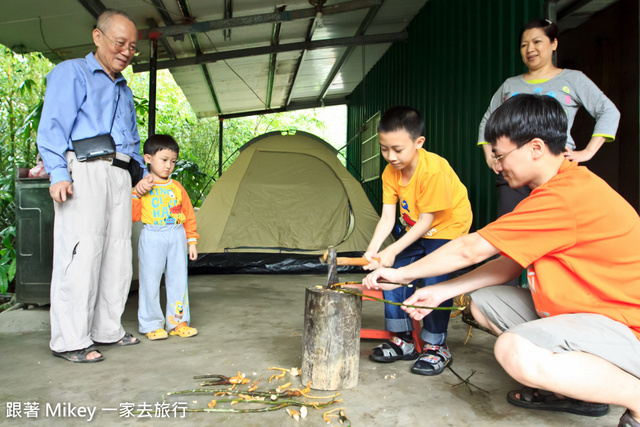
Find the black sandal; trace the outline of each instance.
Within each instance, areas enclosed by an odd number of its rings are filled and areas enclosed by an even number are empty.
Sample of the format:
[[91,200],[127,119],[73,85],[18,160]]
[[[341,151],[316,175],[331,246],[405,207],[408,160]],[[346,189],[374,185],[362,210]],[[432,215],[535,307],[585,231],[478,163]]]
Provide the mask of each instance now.
[[435,345],[425,343],[423,350],[423,352],[415,362],[411,370],[412,373],[429,376],[433,376],[441,374],[445,369],[446,367],[451,365],[453,361],[453,358],[447,344]]
[[[99,362],[104,360],[103,355],[99,351],[92,347],[90,347],[83,349],[64,352],[58,352],[52,351],[53,355],[75,363],[94,363]],[[91,359],[87,359],[88,354],[95,351],[100,355],[98,358]]]
[[[570,398],[559,398],[554,393],[529,387],[524,387],[523,389],[511,391],[507,395],[507,401],[513,405],[521,408],[571,413],[579,415],[597,417],[606,415],[609,411],[609,405],[601,403],[594,403],[582,401]],[[516,394],[521,395],[516,398]]]
[[407,342],[395,335],[392,339],[374,348],[372,353],[369,355],[369,359],[381,363],[389,363],[398,360],[414,360],[420,355],[415,348],[415,343],[411,342]]
[[640,427],[640,422],[636,421],[631,415],[629,410],[627,409],[620,419],[618,426],[619,427]]
[[119,340],[115,342],[111,343],[105,343],[95,342],[95,344],[100,345],[108,345],[125,346],[134,345],[140,343],[140,339],[133,337],[133,335],[129,333],[125,333],[125,335]]

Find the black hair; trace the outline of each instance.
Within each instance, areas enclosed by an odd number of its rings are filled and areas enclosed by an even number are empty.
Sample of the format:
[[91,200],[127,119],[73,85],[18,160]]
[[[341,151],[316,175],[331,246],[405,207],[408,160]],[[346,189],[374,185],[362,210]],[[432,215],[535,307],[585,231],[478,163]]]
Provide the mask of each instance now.
[[524,32],[531,29],[538,28],[542,30],[552,43],[557,40],[559,31],[557,25],[551,21],[547,19],[537,19],[532,21],[531,21],[523,26],[520,32],[518,42],[519,43],[521,42]]
[[415,140],[424,135],[424,121],[419,111],[411,107],[405,106],[395,106],[388,109],[382,116],[378,124],[377,131],[380,133],[385,133],[403,130],[407,132],[413,140]]
[[554,98],[548,95],[519,94],[508,99],[497,109],[493,113],[487,121],[484,134],[485,140],[494,145],[499,138],[507,137],[519,147],[523,146],[535,138],[539,138],[545,142],[552,154],[559,155],[564,152],[567,138],[568,117],[560,103]]
[[146,141],[143,146],[143,154],[155,155],[159,151],[165,149],[169,149],[179,155],[179,148],[178,144],[173,137],[168,135],[156,134],[149,137]]

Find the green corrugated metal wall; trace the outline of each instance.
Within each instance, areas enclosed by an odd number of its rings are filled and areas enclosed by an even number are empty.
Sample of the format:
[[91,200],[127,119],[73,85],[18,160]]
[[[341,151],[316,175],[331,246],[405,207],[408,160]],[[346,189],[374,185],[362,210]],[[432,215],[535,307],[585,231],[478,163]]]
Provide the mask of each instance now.
[[[409,105],[420,110],[425,118],[426,149],[446,158],[467,187],[474,212],[474,228],[478,229],[494,219],[496,203],[494,183],[495,177],[486,164],[481,148],[476,146],[478,126],[493,94],[506,78],[521,73],[525,70],[520,57],[518,36],[520,29],[526,22],[543,16],[543,0],[430,0],[408,26],[409,42],[395,43],[367,75],[365,79],[349,96],[347,128],[348,140],[357,135],[364,121],[378,112],[399,104]],[[382,196],[381,181],[376,180],[362,184],[372,203],[380,212]],[[354,165],[360,165],[360,147],[356,143],[349,145],[347,154],[349,167],[354,176],[359,177],[359,170],[354,170]]]

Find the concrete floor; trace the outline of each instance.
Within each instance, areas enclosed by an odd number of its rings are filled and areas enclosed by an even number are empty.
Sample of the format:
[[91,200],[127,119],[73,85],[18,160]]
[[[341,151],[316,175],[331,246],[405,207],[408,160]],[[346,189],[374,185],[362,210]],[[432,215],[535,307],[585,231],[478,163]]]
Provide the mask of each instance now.
[[[137,333],[137,293],[131,293],[123,319],[125,329],[142,338],[142,344],[129,347],[100,347],[106,360],[96,364],[73,364],[52,356],[48,347],[49,333],[48,307],[17,310],[0,314],[0,358],[2,365],[0,396],[0,425],[17,425],[25,421],[46,425],[85,425],[88,417],[64,418],[45,411],[59,403],[96,408],[92,421],[96,425],[133,425],[142,419],[120,417],[117,411],[126,402],[141,410],[147,403],[152,410],[151,417],[143,421],[148,425],[173,425],[184,420],[190,425],[266,426],[297,425],[284,411],[254,414],[188,413],[185,420],[179,417],[155,418],[153,408],[168,392],[199,387],[199,382],[191,378],[195,375],[209,374],[235,375],[239,370],[252,380],[262,376],[259,389],[274,388],[267,383],[273,366],[288,368],[301,366],[304,301],[305,288],[326,283],[326,275],[205,275],[190,277],[190,299],[192,307],[192,325],[199,329],[199,336],[187,339],[172,337],[163,341],[150,342]],[[506,403],[505,394],[519,385],[507,376],[494,359],[492,349],[495,337],[475,329],[465,346],[468,326],[457,317],[450,322],[448,343],[454,356],[453,370],[465,378],[475,371],[470,381],[487,392],[474,390],[472,395],[465,385],[452,387],[460,381],[448,370],[438,377],[425,377],[409,373],[411,362],[379,364],[367,360],[370,349],[380,342],[366,339],[361,342],[359,381],[357,387],[341,392],[342,403],[331,408],[344,407],[352,426],[390,426],[413,425],[456,426],[616,426],[624,409],[615,406],[606,417],[590,418],[567,414],[518,409]],[[363,326],[377,328],[383,325],[382,303],[366,301],[363,305]],[[203,395],[190,395],[179,397],[166,397],[167,403],[186,402],[191,407],[205,407],[212,397]],[[321,410],[311,409],[307,417],[297,424],[309,426],[325,426]],[[25,409],[29,402],[39,403],[38,418],[27,419]],[[22,405],[22,418],[8,418],[7,407],[17,403]],[[342,275],[341,280],[360,280],[362,275]],[[292,386],[300,387],[300,378],[295,377]],[[326,396],[331,393],[312,391],[314,395]],[[340,425],[335,418],[331,425]]]

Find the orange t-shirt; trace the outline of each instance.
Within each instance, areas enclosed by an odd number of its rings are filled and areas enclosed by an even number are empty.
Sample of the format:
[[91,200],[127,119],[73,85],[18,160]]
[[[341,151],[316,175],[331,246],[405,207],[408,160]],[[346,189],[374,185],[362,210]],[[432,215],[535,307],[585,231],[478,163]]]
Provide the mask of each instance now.
[[528,269],[529,285],[537,312],[542,317],[573,313],[592,313],[601,314],[629,326],[640,340],[640,251],[637,246],[640,241],[640,219],[636,211],[604,181],[584,167],[565,160],[554,177],[537,188],[510,213],[503,216],[479,231],[480,235],[507,256]]
[[382,175],[383,189],[383,204],[393,204],[399,202],[401,216],[408,225],[407,230],[417,222],[421,213],[434,213],[434,218],[430,229],[422,238],[443,239],[451,240],[468,233],[472,220],[472,210],[467,194],[467,190],[447,161],[436,154],[420,149],[418,163],[413,175],[406,185],[402,185],[402,171],[387,165]]
[[134,188],[132,191],[132,216],[133,222],[141,220],[145,224],[164,226],[179,224],[184,224],[184,228],[186,235],[188,244],[196,244],[199,237],[195,217],[195,213],[187,192],[180,183],[172,179],[164,181],[155,181],[154,186],[150,191],[139,197]]

